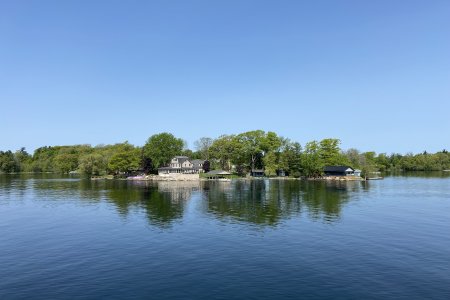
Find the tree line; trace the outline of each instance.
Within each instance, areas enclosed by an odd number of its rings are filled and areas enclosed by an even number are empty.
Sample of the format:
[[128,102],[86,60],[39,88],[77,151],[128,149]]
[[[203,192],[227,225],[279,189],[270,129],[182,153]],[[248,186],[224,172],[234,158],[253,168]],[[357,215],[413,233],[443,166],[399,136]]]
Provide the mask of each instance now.
[[433,171],[450,169],[450,154],[445,150],[435,153],[424,152],[417,154],[409,153],[405,155],[396,153],[392,154],[369,152],[362,152],[356,149],[341,150],[339,139],[331,138],[306,143],[303,147],[299,143],[270,132],[256,130],[237,134],[223,135],[215,139],[207,137],[201,138],[194,143],[194,150],[188,149],[184,141],[170,133],[160,133],[151,136],[141,148],[126,142],[110,145],[100,145],[46,146],[36,149],[31,156],[24,147],[16,151],[0,151],[0,172],[6,173],[21,172],[50,172],[67,173],[75,171],[88,175],[129,174],[133,172],[156,173],[158,168],[167,165],[173,156],[182,155],[195,159],[206,159],[208,168],[227,170],[242,176],[255,169],[264,169],[267,176],[275,176],[281,172],[293,177],[317,177],[322,175],[324,165],[346,165],[360,169],[364,172],[401,170],[406,171]]

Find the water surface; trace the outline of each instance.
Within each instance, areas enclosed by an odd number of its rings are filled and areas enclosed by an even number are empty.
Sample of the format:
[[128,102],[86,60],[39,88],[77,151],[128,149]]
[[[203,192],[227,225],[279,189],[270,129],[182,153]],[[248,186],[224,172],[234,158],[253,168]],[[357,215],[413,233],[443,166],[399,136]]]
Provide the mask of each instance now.
[[450,298],[450,174],[435,173],[424,176],[391,176],[382,181],[364,182],[319,182],[276,180],[235,181],[227,183],[92,181],[68,177],[60,178],[53,175],[0,175],[0,299],[143,299],[284,299],[303,298],[328,299],[397,299]]

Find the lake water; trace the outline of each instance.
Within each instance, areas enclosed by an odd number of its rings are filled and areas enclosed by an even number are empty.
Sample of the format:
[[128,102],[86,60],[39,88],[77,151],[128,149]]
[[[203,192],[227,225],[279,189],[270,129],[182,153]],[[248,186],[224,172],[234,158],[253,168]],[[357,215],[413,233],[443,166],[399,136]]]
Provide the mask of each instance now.
[[265,180],[222,182],[159,182],[93,181],[50,175],[0,175],[0,299],[258,299],[424,299],[450,299],[450,174],[438,173],[424,176],[420,173],[415,176],[390,176],[381,181],[363,182],[318,182]]

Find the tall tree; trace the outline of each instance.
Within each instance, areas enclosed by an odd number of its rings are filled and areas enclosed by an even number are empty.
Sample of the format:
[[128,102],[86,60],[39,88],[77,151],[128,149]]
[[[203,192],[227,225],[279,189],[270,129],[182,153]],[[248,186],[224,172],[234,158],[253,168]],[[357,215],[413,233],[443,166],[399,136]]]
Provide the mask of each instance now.
[[317,141],[308,142],[305,146],[305,150],[302,156],[302,164],[303,174],[308,177],[316,177],[322,175],[323,171],[324,164],[321,155],[321,149],[320,145]]
[[33,171],[38,172],[50,172],[55,170],[53,162],[54,158],[57,154],[59,150],[60,147],[45,146],[39,148],[34,151],[33,158]]
[[363,176],[367,177],[366,178],[370,176],[370,173],[377,171],[378,171],[375,158],[376,154],[375,152],[366,152],[361,155],[361,165]]
[[155,134],[149,138],[143,148],[144,157],[151,159],[154,169],[156,169],[160,167],[168,164],[173,157],[182,153],[184,144],[183,140],[176,137],[169,133],[164,132],[164,133]]
[[279,152],[284,140],[283,138],[278,136],[275,132],[268,132],[265,136],[261,138],[261,146],[263,151],[266,152]]
[[82,155],[79,159],[79,169],[81,173],[88,175],[101,175],[105,173],[106,173],[107,164],[106,161],[105,157],[98,153],[91,153],[93,154],[88,154]]
[[[264,167],[266,175],[271,176],[276,175],[278,170],[283,169],[281,165],[281,148],[285,146],[289,142],[288,140],[278,136],[275,132],[268,132],[262,139],[261,143],[264,157],[263,158]],[[288,171],[287,168],[283,170]]]
[[27,171],[27,172],[33,170],[30,168],[32,168],[31,164],[32,162],[32,158],[30,154],[26,151],[25,147],[20,148],[22,149],[16,151],[14,154],[18,170],[22,172]]
[[68,173],[77,169],[78,165],[79,155],[76,153],[67,152],[63,152],[56,155],[53,161],[54,170],[61,173]]
[[17,172],[19,171],[19,167],[16,161],[13,153],[9,150],[4,152],[0,150],[0,172],[8,173]]
[[302,167],[301,163],[302,149],[301,145],[297,142],[292,142],[287,139],[284,143],[282,151],[280,154],[280,168],[288,172],[290,176],[297,177],[301,176]]
[[384,153],[380,153],[376,158],[376,163],[382,172],[390,168],[391,167],[390,164],[388,156]]
[[361,168],[361,154],[359,150],[352,148],[351,148],[346,151],[345,152],[344,154],[352,167],[355,168]]
[[212,145],[214,141],[212,138],[207,137],[203,137],[198,140],[194,142],[195,149],[201,154],[201,158],[204,160],[209,160],[210,156],[209,154],[209,150]]
[[320,143],[320,156],[322,161],[324,165],[340,165],[344,163],[344,161],[339,145],[340,145],[340,141],[341,140],[337,139],[327,138],[329,139],[323,139]]
[[214,141],[209,149],[210,157],[219,163],[219,168],[226,170],[231,170],[231,160],[237,160],[235,156],[239,145],[236,142],[236,137],[233,135],[222,135]]
[[269,152],[264,156],[263,161],[264,165],[265,173],[268,176],[275,176],[280,168],[279,157],[280,157],[279,153],[275,152]]
[[125,142],[116,153],[112,155],[111,159],[109,160],[108,167],[112,172],[116,173],[123,172],[127,173],[131,171],[139,169],[141,162],[141,150]]
[[257,161],[262,158],[265,148],[265,144],[264,144],[266,136],[264,131],[260,130],[254,130],[256,131],[251,131],[239,134],[237,137],[237,141],[241,146],[242,155],[247,158],[250,165],[251,169],[255,169]]

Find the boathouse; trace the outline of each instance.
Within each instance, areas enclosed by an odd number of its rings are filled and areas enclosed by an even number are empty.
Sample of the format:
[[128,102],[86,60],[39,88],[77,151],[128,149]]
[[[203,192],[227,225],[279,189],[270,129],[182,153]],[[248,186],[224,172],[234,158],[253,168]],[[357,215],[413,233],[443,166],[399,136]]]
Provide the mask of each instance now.
[[250,173],[251,176],[254,177],[264,177],[265,173],[266,172],[262,169],[252,169]]
[[326,166],[324,169],[324,175],[327,176],[354,176],[355,174],[355,169],[352,168],[348,166]]
[[222,170],[213,170],[206,173],[205,172],[205,176],[209,179],[224,179],[229,178],[232,174],[226,171]]

